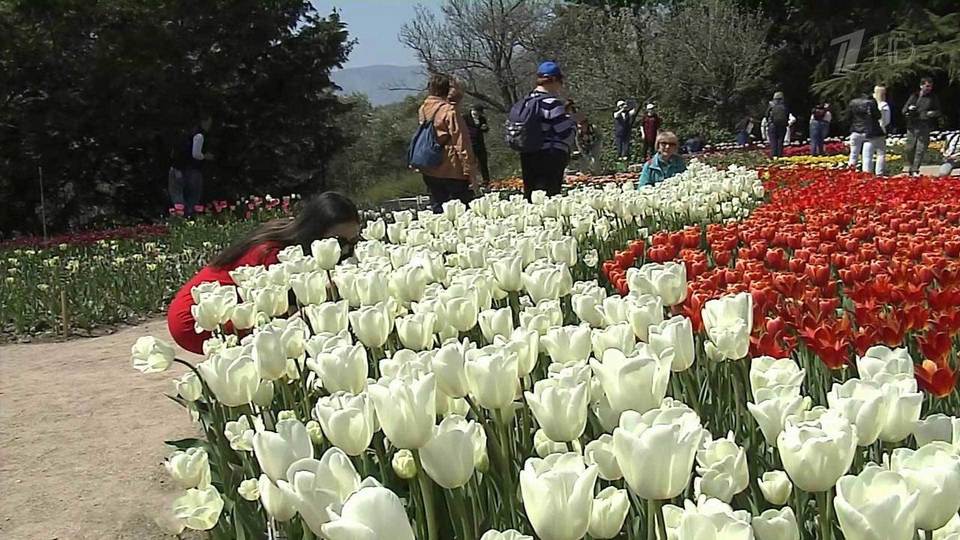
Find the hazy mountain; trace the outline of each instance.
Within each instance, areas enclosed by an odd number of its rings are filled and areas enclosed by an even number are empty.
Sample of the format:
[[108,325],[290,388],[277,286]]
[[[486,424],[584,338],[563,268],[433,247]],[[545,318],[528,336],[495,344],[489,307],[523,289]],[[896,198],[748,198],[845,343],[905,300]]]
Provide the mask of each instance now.
[[348,68],[333,72],[331,76],[334,82],[342,88],[342,94],[359,93],[365,93],[373,105],[382,105],[402,101],[406,96],[416,94],[417,90],[389,90],[389,88],[407,88],[420,89],[425,87],[425,78],[420,72],[421,68],[417,66],[403,66],[375,65],[355,68]]

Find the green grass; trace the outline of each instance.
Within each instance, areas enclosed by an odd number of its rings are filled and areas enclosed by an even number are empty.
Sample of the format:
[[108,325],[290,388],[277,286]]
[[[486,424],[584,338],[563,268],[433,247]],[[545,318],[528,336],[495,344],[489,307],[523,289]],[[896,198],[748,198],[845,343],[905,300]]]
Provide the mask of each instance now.
[[398,198],[411,197],[427,193],[426,188],[420,175],[411,171],[407,171],[397,175],[392,179],[382,179],[357,191],[353,194],[356,202],[362,206],[376,206],[385,201]]

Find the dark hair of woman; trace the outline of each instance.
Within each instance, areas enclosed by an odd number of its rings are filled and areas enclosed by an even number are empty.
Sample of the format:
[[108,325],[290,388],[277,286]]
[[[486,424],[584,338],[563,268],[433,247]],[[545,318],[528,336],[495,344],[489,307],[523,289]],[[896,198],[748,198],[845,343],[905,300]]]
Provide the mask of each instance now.
[[427,87],[428,94],[432,96],[438,96],[446,99],[449,93],[451,85],[451,78],[447,75],[438,73],[434,73],[430,75]]
[[294,219],[279,219],[265,223],[246,236],[222,251],[210,264],[215,267],[222,268],[229,266],[239,259],[251,249],[258,245],[267,244],[282,248],[299,244],[308,254],[312,241],[326,237],[331,228],[343,223],[360,223],[360,216],[357,208],[351,200],[340,193],[327,191],[303,203]]
[[536,85],[540,86],[554,82],[558,82],[562,83],[564,80],[563,76],[540,76],[538,75],[536,79]]

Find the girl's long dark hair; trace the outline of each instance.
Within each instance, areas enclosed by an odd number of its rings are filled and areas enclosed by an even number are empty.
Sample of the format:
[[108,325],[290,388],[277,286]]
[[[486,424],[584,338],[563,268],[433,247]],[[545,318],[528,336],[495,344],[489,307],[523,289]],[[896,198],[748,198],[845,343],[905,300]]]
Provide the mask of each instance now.
[[266,244],[281,248],[296,245],[302,246],[305,253],[309,252],[311,243],[315,240],[324,238],[332,227],[342,223],[360,223],[359,211],[350,199],[339,193],[330,191],[321,194],[305,202],[300,209],[295,219],[280,219],[265,223],[249,234],[227,248],[211,261],[210,266],[227,269],[251,249],[259,245]]

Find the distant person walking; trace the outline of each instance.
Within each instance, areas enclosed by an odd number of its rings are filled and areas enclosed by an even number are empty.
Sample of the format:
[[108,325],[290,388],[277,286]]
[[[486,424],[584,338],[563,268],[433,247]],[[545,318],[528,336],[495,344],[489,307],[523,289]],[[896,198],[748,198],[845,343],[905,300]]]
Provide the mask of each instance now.
[[871,172],[878,176],[882,176],[885,171],[886,147],[886,135],[891,122],[891,109],[886,100],[886,89],[883,85],[874,86],[873,99],[877,105],[879,116],[879,131],[864,142],[863,151],[863,172]]
[[736,136],[736,142],[738,146],[743,146],[749,143],[752,132],[754,128],[754,121],[752,115],[747,115],[740,120],[735,126]]
[[790,117],[786,104],[784,102],[784,94],[780,90],[774,93],[773,98],[768,107],[765,116],[767,120],[767,128],[772,157],[781,157],[783,154],[784,141],[787,134],[787,129]]
[[656,106],[652,103],[646,104],[646,110],[641,123],[641,131],[644,144],[644,152],[643,157],[646,159],[653,156],[656,151],[656,144],[658,132],[661,125],[661,119],[656,112]]
[[631,149],[631,139],[633,126],[638,112],[638,108],[635,102],[631,104],[623,100],[621,100],[616,103],[617,109],[613,114],[614,122],[614,133],[617,147],[618,159],[623,160],[629,160]]
[[206,116],[190,133],[175,144],[171,153],[172,163],[168,173],[168,189],[174,213],[189,217],[198,212],[202,212],[204,208],[202,198],[204,178],[203,174],[204,164],[214,161],[214,155],[207,151],[208,134],[212,125],[212,119]]
[[829,130],[830,117],[829,104],[822,103],[814,106],[809,121],[810,145],[810,154],[813,156],[825,155],[825,139]]
[[489,130],[485,114],[485,107],[481,104],[475,104],[471,109],[470,114],[465,118],[471,142],[473,152],[477,160],[479,167],[479,171],[484,184],[488,184],[490,180],[490,176],[488,164],[488,155],[485,143],[485,135]]
[[524,196],[529,202],[534,191],[542,190],[551,196],[561,193],[565,168],[569,162],[571,149],[575,146],[576,124],[565,108],[565,101],[559,96],[563,91],[564,77],[559,65],[551,61],[545,61],[538,66],[535,89],[521,101],[512,106],[507,124],[506,137],[508,145],[520,152]]
[[686,163],[678,153],[679,140],[673,132],[665,131],[658,134],[656,143],[658,151],[652,158],[645,163],[638,181],[638,189],[646,185],[655,186],[666,179],[686,171]]
[[938,172],[939,177],[951,176],[953,170],[960,167],[960,132],[954,132],[947,138],[943,153],[944,160]]
[[568,109],[576,123],[577,136],[576,137],[577,149],[580,156],[581,165],[580,169],[581,173],[596,174],[600,174],[600,162],[599,157],[601,148],[599,134],[596,126],[591,123],[583,112],[576,111],[572,104],[569,104]]
[[437,141],[442,147],[439,164],[419,169],[430,195],[432,212],[442,214],[442,205],[451,200],[457,199],[466,204],[473,200],[473,190],[476,186],[475,158],[467,127],[457,110],[457,106],[463,94],[458,84],[445,74],[432,74],[428,83],[428,95],[420,107],[418,113],[419,122],[432,121]]
[[919,91],[911,95],[902,110],[907,122],[907,140],[904,157],[909,166],[910,175],[919,175],[919,170],[928,146],[930,133],[942,112],[939,99],[933,92],[933,82],[931,78],[923,77],[921,83]]
[[[869,139],[883,135],[880,125],[880,112],[876,102],[872,97],[865,93],[849,102],[848,111],[850,119],[851,132],[849,138],[850,153],[847,165],[852,168],[856,168],[861,156],[864,143]],[[867,163],[864,159],[863,170],[867,169]]]

